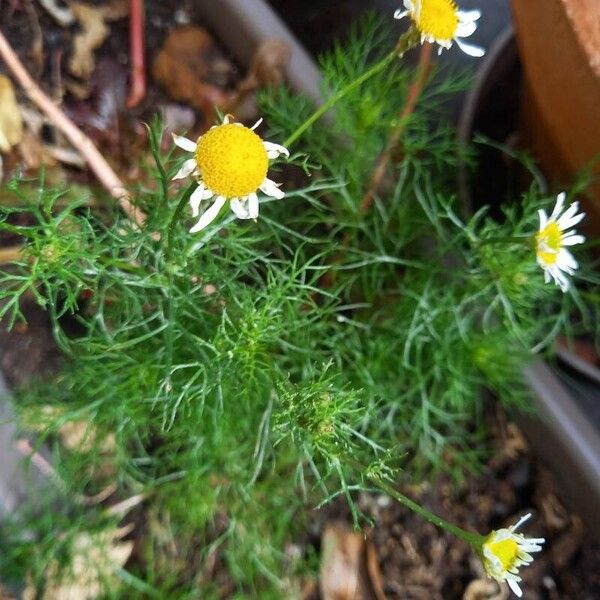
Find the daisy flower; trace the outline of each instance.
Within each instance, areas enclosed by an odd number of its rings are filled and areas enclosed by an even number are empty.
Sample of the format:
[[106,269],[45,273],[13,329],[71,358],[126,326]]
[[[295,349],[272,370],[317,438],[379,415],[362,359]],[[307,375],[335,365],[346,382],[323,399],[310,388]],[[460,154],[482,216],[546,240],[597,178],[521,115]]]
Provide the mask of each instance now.
[[399,9],[394,13],[394,18],[401,19],[408,16],[421,34],[421,41],[439,44],[438,55],[444,48],[449,49],[455,41],[461,50],[470,56],[479,57],[483,56],[485,52],[482,48],[465,43],[460,39],[471,36],[477,28],[476,21],[481,17],[480,10],[464,11],[459,10],[453,0],[404,0],[404,10]]
[[[213,127],[195,142],[184,137],[173,135],[174,143],[179,147],[194,154],[193,158],[187,159],[173,179],[180,179],[192,175],[199,183],[190,198],[190,205],[193,217],[199,217],[196,224],[190,229],[191,233],[198,232],[210,224],[216,217],[225,203],[229,201],[231,209],[238,219],[256,219],[259,213],[258,190],[271,197],[280,199],[285,196],[277,184],[266,177],[270,159],[275,159],[282,155],[289,157],[289,151],[282,146],[262,140],[254,131],[263,122],[261,118],[253,127],[248,128],[238,123],[231,123],[227,115],[222,124]],[[200,215],[200,206],[203,201],[214,198],[212,204]]]
[[533,561],[532,552],[537,552],[542,549],[541,545],[545,542],[544,538],[528,538],[514,531],[532,516],[528,514],[519,519],[516,524],[504,529],[493,531],[486,537],[482,545],[482,553],[484,568],[489,576],[499,582],[506,581],[511,589],[518,597],[522,597],[522,591],[518,583],[522,579],[518,576],[519,568],[529,564]]
[[536,256],[539,266],[544,270],[546,284],[552,279],[565,293],[569,287],[569,281],[564,273],[572,275],[578,267],[578,263],[566,247],[585,242],[585,237],[569,229],[580,222],[584,217],[586,213],[578,213],[579,207],[578,202],[574,202],[563,212],[564,203],[566,195],[564,192],[557,196],[557,200],[552,213],[549,218],[543,208],[538,211],[540,222],[539,230],[536,236]]

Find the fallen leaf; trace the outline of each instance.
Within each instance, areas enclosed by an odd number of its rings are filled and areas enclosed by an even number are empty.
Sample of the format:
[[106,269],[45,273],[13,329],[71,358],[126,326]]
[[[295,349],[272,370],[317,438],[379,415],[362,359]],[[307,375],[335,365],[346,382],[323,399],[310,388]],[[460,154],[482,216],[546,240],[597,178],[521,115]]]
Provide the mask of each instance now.
[[114,434],[110,434],[99,440],[97,430],[86,421],[72,421],[66,423],[59,428],[59,435],[64,446],[71,450],[82,452],[88,452],[95,450],[103,454],[111,454],[115,452],[116,444]]
[[46,570],[46,583],[42,600],[91,600],[102,596],[107,587],[116,588],[120,581],[115,572],[123,567],[131,555],[134,545],[132,541],[121,542],[117,541],[132,529],[130,527],[122,529],[112,529],[97,533],[80,533],[75,539],[72,550],[73,554],[71,563],[67,569],[60,569],[58,561],[51,561]]
[[128,15],[128,3],[121,1],[114,1],[105,5],[95,6],[79,2],[71,2],[70,7],[73,15],[80,25],[81,31],[74,36],[72,54],[69,64],[69,69],[72,74],[84,80],[88,79],[94,71],[95,65],[94,52],[104,41],[111,31],[106,23],[123,18]]
[[[385,600],[381,584],[381,579],[374,548],[368,549],[370,544],[362,534],[354,532],[344,524],[339,523],[328,525],[323,532],[322,541],[322,552],[320,574],[320,592],[323,600]],[[370,571],[376,571],[377,583],[373,582]]]
[[11,80],[4,75],[0,75],[0,151],[5,153],[9,151],[22,140],[23,132],[22,118],[16,98],[13,86]]
[[174,29],[168,36],[152,67],[152,73],[155,80],[173,100],[185,103],[212,117],[215,106],[222,107],[229,105],[235,96],[235,92],[228,92],[223,89],[230,83],[235,70],[216,45],[213,39],[204,29],[193,26],[184,26]]
[[496,582],[488,578],[482,578],[470,582],[463,595],[463,600],[508,600],[509,596],[508,587],[505,585],[500,585]]
[[253,92],[264,87],[271,88],[279,86],[284,81],[284,69],[291,56],[291,50],[288,44],[281,40],[274,38],[264,40],[259,46],[253,56],[250,68],[246,76],[237,86],[236,93],[231,102],[224,110],[233,113],[241,120],[250,120],[256,116],[257,108]]
[[379,564],[379,559],[374,545],[368,540],[366,542],[366,557],[367,569],[374,594],[377,600],[387,600],[383,589],[383,581]]
[[[94,449],[103,454],[113,454],[116,447],[115,435],[111,433],[99,439],[98,430],[86,420],[74,420],[62,423],[59,427],[57,432],[64,446],[70,450],[81,452],[89,452]],[[49,427],[52,427],[55,421],[62,417],[64,411],[57,406],[45,405],[22,413],[22,422],[24,427],[36,431],[42,431]]]
[[260,87],[277,87],[284,81],[284,69],[291,57],[291,49],[287,43],[282,40],[273,38],[264,40],[259,46],[254,55],[248,73],[238,87],[240,91],[254,90]]

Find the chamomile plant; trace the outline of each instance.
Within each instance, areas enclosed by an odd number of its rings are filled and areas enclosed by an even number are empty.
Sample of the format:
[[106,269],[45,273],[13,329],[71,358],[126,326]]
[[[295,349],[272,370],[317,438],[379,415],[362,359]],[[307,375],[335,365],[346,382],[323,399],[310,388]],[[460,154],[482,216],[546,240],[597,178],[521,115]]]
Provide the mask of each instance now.
[[[392,14],[386,23],[370,18],[321,62],[327,98],[319,109],[284,87],[259,94],[258,102],[264,121],[257,126],[225,116],[194,140],[180,131],[167,154],[161,152],[161,123],[149,128],[149,142],[156,163],[151,184],[141,182],[134,199],[149,217],[141,228],[115,210],[91,211],[84,198],[66,198],[58,191],[14,180],[8,186],[21,202],[4,210],[0,228],[24,239],[22,257],[1,273],[2,314],[10,324],[22,317],[20,301],[28,294],[46,309],[65,361],[54,378],[18,391],[15,406],[22,426],[37,432],[52,447],[54,487],[67,518],[53,522],[51,501],[42,527],[31,529],[18,517],[0,537],[2,573],[43,585],[52,545],[74,544],[59,555],[67,573],[79,540],[100,539],[85,532],[93,523],[110,522],[112,545],[120,549],[134,535],[136,552],[116,561],[110,577],[94,578],[106,596],[216,599],[224,578],[238,598],[294,597],[298,578],[315,564],[306,555],[286,551],[311,521],[310,508],[342,495],[358,524],[362,522],[355,493],[374,486],[472,545],[491,577],[516,587],[518,574],[542,541],[523,537],[510,528],[484,536],[460,529],[415,504],[395,489],[399,477],[418,481],[442,470],[459,477],[485,458],[484,390],[491,389],[503,404],[527,409],[531,402],[521,376],[522,365],[551,349],[557,334],[589,330],[598,322],[597,279],[574,225],[579,225],[578,207],[550,211],[555,201],[535,185],[506,208],[503,220],[489,219],[484,211],[464,215],[456,198],[455,171],[460,160],[475,164],[475,153],[462,149],[437,109],[446,97],[466,85],[466,77],[430,80],[412,112],[405,111],[414,75],[400,59],[409,48],[432,41],[444,48],[470,34],[478,14],[460,14],[452,1],[415,0],[405,6],[409,29],[390,50]],[[393,133],[399,131],[382,179],[365,202],[379,156]],[[137,499],[126,535],[110,505]],[[565,270],[571,275],[568,289],[545,282],[544,271],[560,283]],[[94,519],[67,519],[93,504]],[[56,567],[53,582],[65,580]]]

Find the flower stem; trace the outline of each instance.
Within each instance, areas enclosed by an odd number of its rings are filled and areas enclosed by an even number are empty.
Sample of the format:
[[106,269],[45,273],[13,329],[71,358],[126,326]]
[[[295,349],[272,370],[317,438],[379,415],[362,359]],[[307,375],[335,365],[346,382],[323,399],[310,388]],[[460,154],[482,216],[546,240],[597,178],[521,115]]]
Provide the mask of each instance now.
[[485,238],[479,241],[479,245],[484,245],[498,243],[502,244],[503,243],[507,244],[510,243],[518,243],[525,244],[531,242],[533,238],[531,235],[524,235],[522,236],[509,236],[493,237]]
[[476,550],[480,549],[485,537],[475,533],[467,531],[451,523],[426,509],[409,498],[380,478],[375,476],[371,476],[372,481],[385,493],[399,502],[404,506],[434,525],[451,533],[460,539],[467,542]]
[[340,100],[360,86],[366,81],[383,70],[397,58],[401,58],[408,50],[416,46],[420,39],[418,31],[412,26],[409,30],[400,37],[393,51],[388,54],[381,60],[372,66],[360,76],[334,94],[309,117],[283,142],[283,146],[288,147],[296,141],[307,129],[327,112]]
[[182,212],[189,200],[192,193],[197,186],[197,182],[192,182],[188,187],[183,194],[173,213],[167,229],[167,242],[166,255],[167,261],[171,260],[173,254],[174,232]]

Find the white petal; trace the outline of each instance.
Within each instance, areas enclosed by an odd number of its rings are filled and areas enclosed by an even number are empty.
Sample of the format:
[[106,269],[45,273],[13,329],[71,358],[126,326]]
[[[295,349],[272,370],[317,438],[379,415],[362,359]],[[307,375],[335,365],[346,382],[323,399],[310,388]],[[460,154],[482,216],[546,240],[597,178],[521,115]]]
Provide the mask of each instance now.
[[179,136],[175,134],[172,134],[173,140],[176,145],[186,151],[191,152],[196,152],[197,144],[191,140],[182,136]]
[[258,120],[250,129],[253,131],[260,126],[260,125],[263,121],[263,119],[262,117],[258,119]]
[[566,196],[566,192],[562,192],[558,194],[556,203],[552,213],[549,220],[556,220],[563,209],[564,203]]
[[520,587],[517,582],[512,579],[507,579],[507,582],[509,586],[514,593],[518,598],[522,597],[522,591]]
[[531,517],[531,513],[527,513],[527,514],[521,517],[517,523],[509,528],[511,532],[516,530],[517,529]]
[[563,236],[560,243],[564,246],[570,246],[582,243],[584,243],[586,238],[581,235],[570,234],[572,235]]
[[527,538],[527,542],[529,543],[536,544],[541,544],[545,543],[546,539],[544,538]]
[[561,291],[565,292],[569,290],[570,284],[567,278],[555,264],[554,266],[549,269],[552,276],[556,283],[561,289]]
[[477,28],[477,24],[474,22],[467,22],[463,23],[460,23],[457,28],[455,33],[455,37],[462,37],[460,38],[468,37],[475,32]]
[[223,124],[229,124],[230,122],[230,115],[228,114],[226,114],[223,119],[222,125]]
[[540,223],[540,225],[539,230],[542,231],[545,227],[547,225],[548,219],[546,213],[543,209],[539,209],[538,212]]
[[542,550],[542,545],[530,544],[523,546],[522,548],[524,552],[529,553],[538,552]]
[[566,230],[576,225],[586,217],[585,213],[579,213],[579,214],[566,221],[561,221],[560,225],[559,226],[562,231]]
[[460,39],[456,38],[455,40],[460,49],[466,54],[473,57],[482,57],[485,53],[485,49],[478,46],[472,45],[461,41]]
[[284,147],[280,145],[265,141],[263,143],[266,150],[267,150],[267,154],[269,159],[274,159],[278,158],[280,154],[282,154],[289,158],[289,151]]
[[586,213],[577,214],[579,207],[579,203],[574,201],[568,208],[557,220],[557,222],[561,230],[564,230],[571,226],[572,219],[577,218],[576,223],[580,221]]
[[176,180],[185,178],[189,176],[196,168],[197,164],[195,159],[188,159],[183,163],[181,167],[177,173],[171,180]]
[[198,222],[190,229],[190,233],[195,233],[203,229],[211,223],[217,216],[227,199],[223,196],[218,196],[213,203],[201,216]]
[[472,22],[478,20],[481,16],[481,10],[476,10],[464,11],[458,10],[457,14],[461,22]]
[[248,196],[248,206],[250,218],[255,219],[258,217],[259,211],[259,205],[257,193],[253,193]]
[[564,270],[574,270],[578,268],[578,264],[576,260],[569,250],[565,248],[561,248],[558,253],[557,260],[557,265]]
[[204,194],[206,191],[204,187],[204,184],[200,184],[194,191],[191,196],[189,202],[193,217],[197,217],[199,213],[199,208],[201,203],[204,198]]
[[409,13],[409,11],[407,10],[403,11],[400,9],[399,9],[395,11],[394,15],[394,19],[401,19],[408,15]]
[[260,187],[260,190],[267,195],[273,197],[277,199],[282,199],[285,195],[284,193],[275,182],[267,178],[263,182]]
[[247,219],[251,218],[249,210],[249,204],[247,199],[241,200],[238,198],[232,198],[230,202],[232,210],[238,219]]

